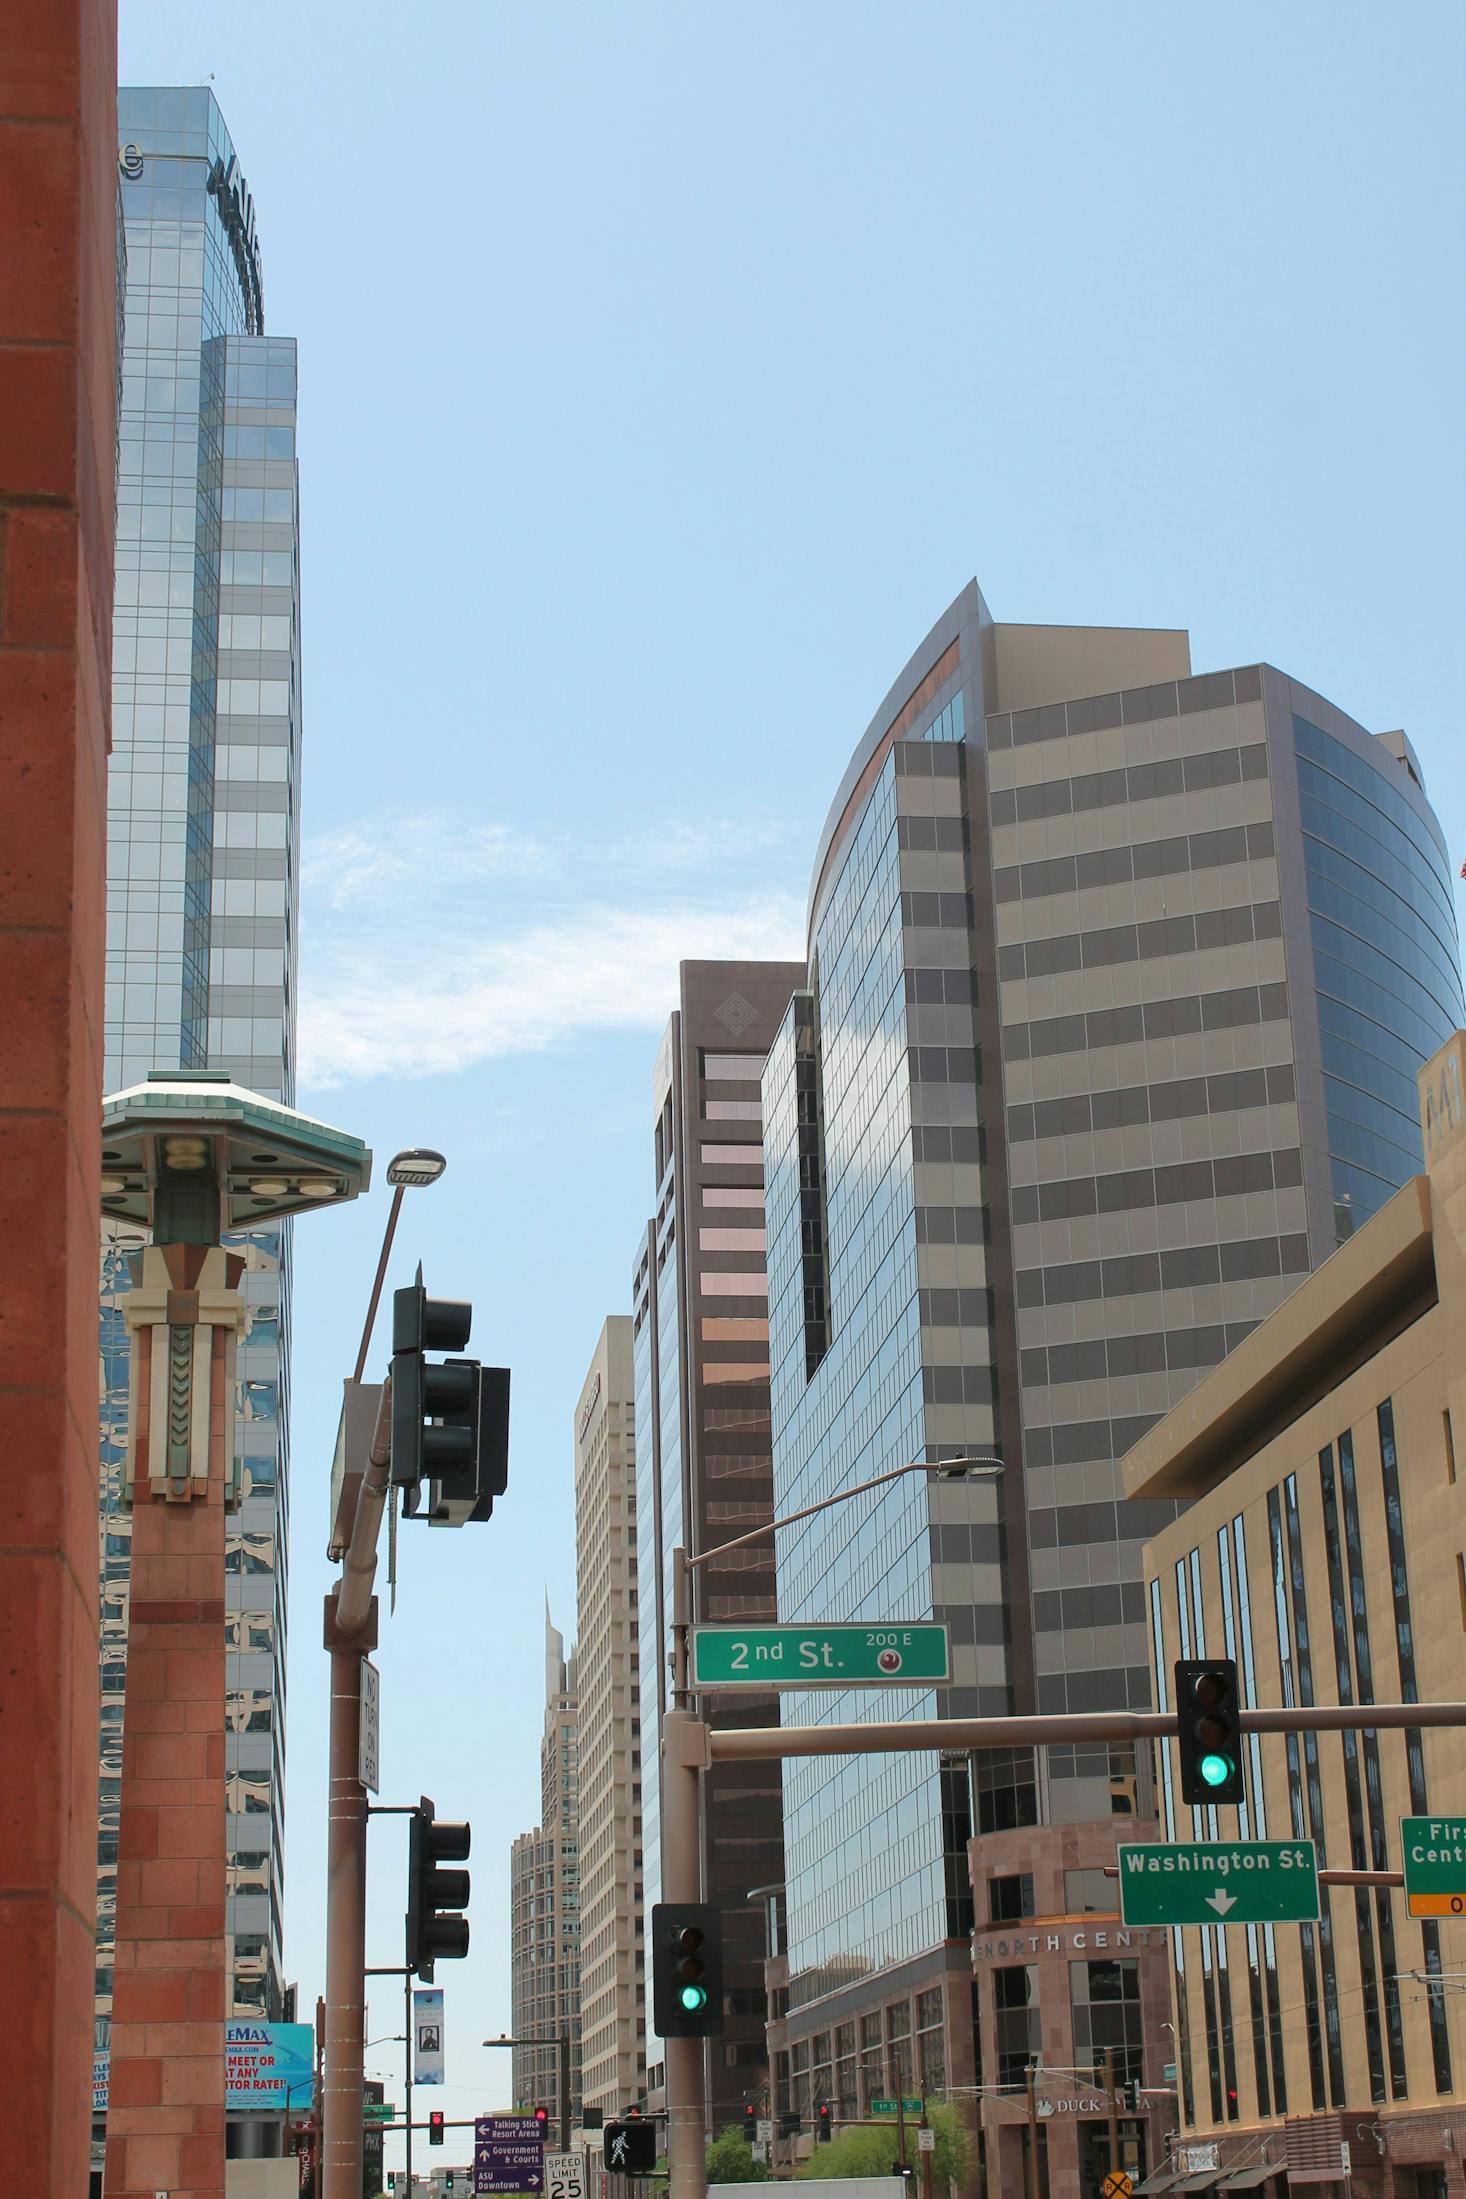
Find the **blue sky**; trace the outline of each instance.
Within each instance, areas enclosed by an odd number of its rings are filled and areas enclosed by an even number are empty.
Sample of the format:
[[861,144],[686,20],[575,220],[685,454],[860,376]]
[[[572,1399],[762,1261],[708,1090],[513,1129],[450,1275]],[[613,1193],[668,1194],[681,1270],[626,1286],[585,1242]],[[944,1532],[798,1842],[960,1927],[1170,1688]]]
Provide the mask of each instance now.
[[[451,2115],[507,2102],[508,2062],[474,2042],[508,2026],[507,1844],[537,1820],[543,1595],[573,1632],[572,1411],[603,1314],[628,1307],[632,1245],[651,1193],[649,1078],[680,955],[798,951],[813,842],[852,745],[916,642],[973,573],[1000,620],[1188,626],[1196,669],[1269,658],[1374,728],[1407,727],[1455,851],[1465,850],[1459,115],[1466,17],[1455,5],[1044,5],[532,5],[253,0],[246,9],[121,0],[124,82],[213,82],[257,203],[270,331],[300,339],[306,737],[301,1103],[391,1151],[436,1143],[452,1170],[406,1207],[395,1274],[475,1301],[474,1351],[514,1367],[513,1485],[490,1528],[457,1536],[404,1531],[402,1596],[382,1645],[385,1801],[428,1795],[475,1826],[472,1957],[446,1969]],[[323,1978],[325,1487],[341,1377],[350,1368],[386,1205],[384,1193],[298,1232],[287,1954],[308,2006]],[[370,1960],[400,1960],[401,1835],[390,1821],[373,1834]],[[371,2035],[398,2029],[400,2000],[374,1998]]]

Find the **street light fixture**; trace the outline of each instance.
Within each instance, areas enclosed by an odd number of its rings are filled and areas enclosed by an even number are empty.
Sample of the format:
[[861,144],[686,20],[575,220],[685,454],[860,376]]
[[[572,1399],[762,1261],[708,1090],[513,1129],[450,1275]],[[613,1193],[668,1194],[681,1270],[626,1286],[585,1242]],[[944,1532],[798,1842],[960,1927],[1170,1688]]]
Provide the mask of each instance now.
[[[322,2199],[352,2199],[361,2189],[367,1810],[366,1792],[358,1777],[362,1661],[375,1643],[375,1613],[372,1596],[377,1540],[387,1499],[390,1425],[388,1384],[382,1394],[365,1470],[339,1494],[333,1489],[331,1556],[343,1558],[343,1577],[326,1605],[326,1646],[330,1660],[327,1946],[321,2169]],[[352,1381],[360,1385],[405,1188],[433,1184],[448,1166],[443,1154],[426,1149],[408,1149],[393,1156],[386,1173],[394,1189]],[[404,1975],[404,1994],[411,2023],[410,1977]],[[346,1408],[337,1453],[344,1458]],[[411,2166],[410,2115],[406,2159]]]
[[853,1498],[912,1474],[927,1474],[942,1482],[964,1483],[976,1479],[994,1478],[1005,1470],[1002,1459],[982,1453],[935,1462],[915,1461],[895,1467],[806,1507],[771,1520],[714,1547],[689,1556],[680,1546],[674,1550],[673,1671],[675,1705],[684,1708],[688,1691],[687,1638],[689,1623],[689,1584],[694,1570],[734,1550],[830,1509]]
[[431,1149],[407,1149],[394,1156],[386,1171],[387,1182],[394,1187],[394,1195],[387,1221],[353,1377],[358,1383],[362,1380],[384,1279],[405,1189],[430,1186],[439,1179],[447,1167],[446,1157]]
[[559,2139],[561,2153],[570,2151],[570,2090],[571,2034],[567,2025],[554,2034],[510,2036],[502,2035],[481,2041],[483,2047],[512,2047],[526,2045],[555,2045],[558,2049],[559,2099]]
[[[938,1461],[909,1461],[691,1556],[680,1545],[673,1550],[673,1704],[663,1720],[662,1891],[664,1902],[695,1902],[700,1898],[700,1770],[707,1768],[706,1731],[690,1711],[688,1660],[690,1585],[695,1570],[725,1554],[911,1474],[925,1474],[937,1480],[960,1481],[1002,1474],[1005,1462],[993,1455],[981,1453]],[[702,2040],[673,2037],[664,2041],[669,2118],[667,2136],[671,2199],[704,2199],[706,2188],[703,2145],[705,2090]]]

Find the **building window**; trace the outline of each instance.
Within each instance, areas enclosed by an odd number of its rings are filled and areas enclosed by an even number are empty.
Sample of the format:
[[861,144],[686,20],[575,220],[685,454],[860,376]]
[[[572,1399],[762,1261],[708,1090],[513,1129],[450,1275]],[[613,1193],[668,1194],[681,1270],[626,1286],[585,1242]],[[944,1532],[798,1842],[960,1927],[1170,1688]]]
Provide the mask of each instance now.
[[1041,2042],[1040,2011],[1037,2002],[1037,1970],[1030,1965],[1000,1967],[991,1972],[996,2022],[999,2087],[1018,2091],[1025,2087],[1027,2069],[1038,2060]]
[[1034,1916],[1034,1892],[1032,1875],[1016,1874],[992,1879],[989,1885],[990,1921],[995,1924],[1014,1921]]
[[1116,2081],[1123,2086],[1142,2079],[1142,2029],[1138,1962],[1130,1961],[1103,1961],[1069,1964],[1074,2049],[1077,2067],[1101,2068],[1106,2050],[1113,2054]]

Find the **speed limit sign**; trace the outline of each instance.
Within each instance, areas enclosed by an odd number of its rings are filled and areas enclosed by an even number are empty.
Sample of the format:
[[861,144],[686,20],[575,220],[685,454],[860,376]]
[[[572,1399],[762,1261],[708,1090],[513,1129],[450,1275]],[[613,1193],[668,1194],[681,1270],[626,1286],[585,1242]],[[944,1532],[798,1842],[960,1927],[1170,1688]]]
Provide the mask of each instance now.
[[584,2166],[582,2156],[576,2152],[558,2153],[547,2152],[544,2159],[544,2185],[545,2199],[584,2199]]

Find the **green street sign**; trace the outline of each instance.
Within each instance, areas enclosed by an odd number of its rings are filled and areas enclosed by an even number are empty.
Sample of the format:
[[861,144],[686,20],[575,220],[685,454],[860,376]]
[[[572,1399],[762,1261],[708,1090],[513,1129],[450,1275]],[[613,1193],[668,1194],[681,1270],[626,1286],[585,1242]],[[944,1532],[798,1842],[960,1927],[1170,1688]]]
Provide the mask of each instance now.
[[949,1679],[948,1631],[944,1625],[890,1623],[801,1626],[696,1626],[692,1631],[692,1684],[695,1689],[724,1688],[763,1691],[782,1688],[841,1687],[877,1685],[926,1686]]
[[1408,1817],[1401,1820],[1401,1840],[1407,1914],[1413,1917],[1459,1916],[1466,1912],[1466,1819]]
[[1118,1847],[1122,1923],[1130,1927],[1315,1921],[1320,1915],[1320,1903],[1315,1848],[1311,1841],[1271,1842],[1236,1841],[1129,1844]]
[[364,2101],[363,2106],[364,2117],[369,2122],[392,2121],[398,2112],[395,2103]]
[[[870,2114],[874,2117],[895,2116],[897,2112],[897,2102],[893,2099],[872,2099],[869,2104]],[[906,2114],[919,2114],[922,2110],[923,2102],[919,2097],[903,2097],[901,2105]]]

